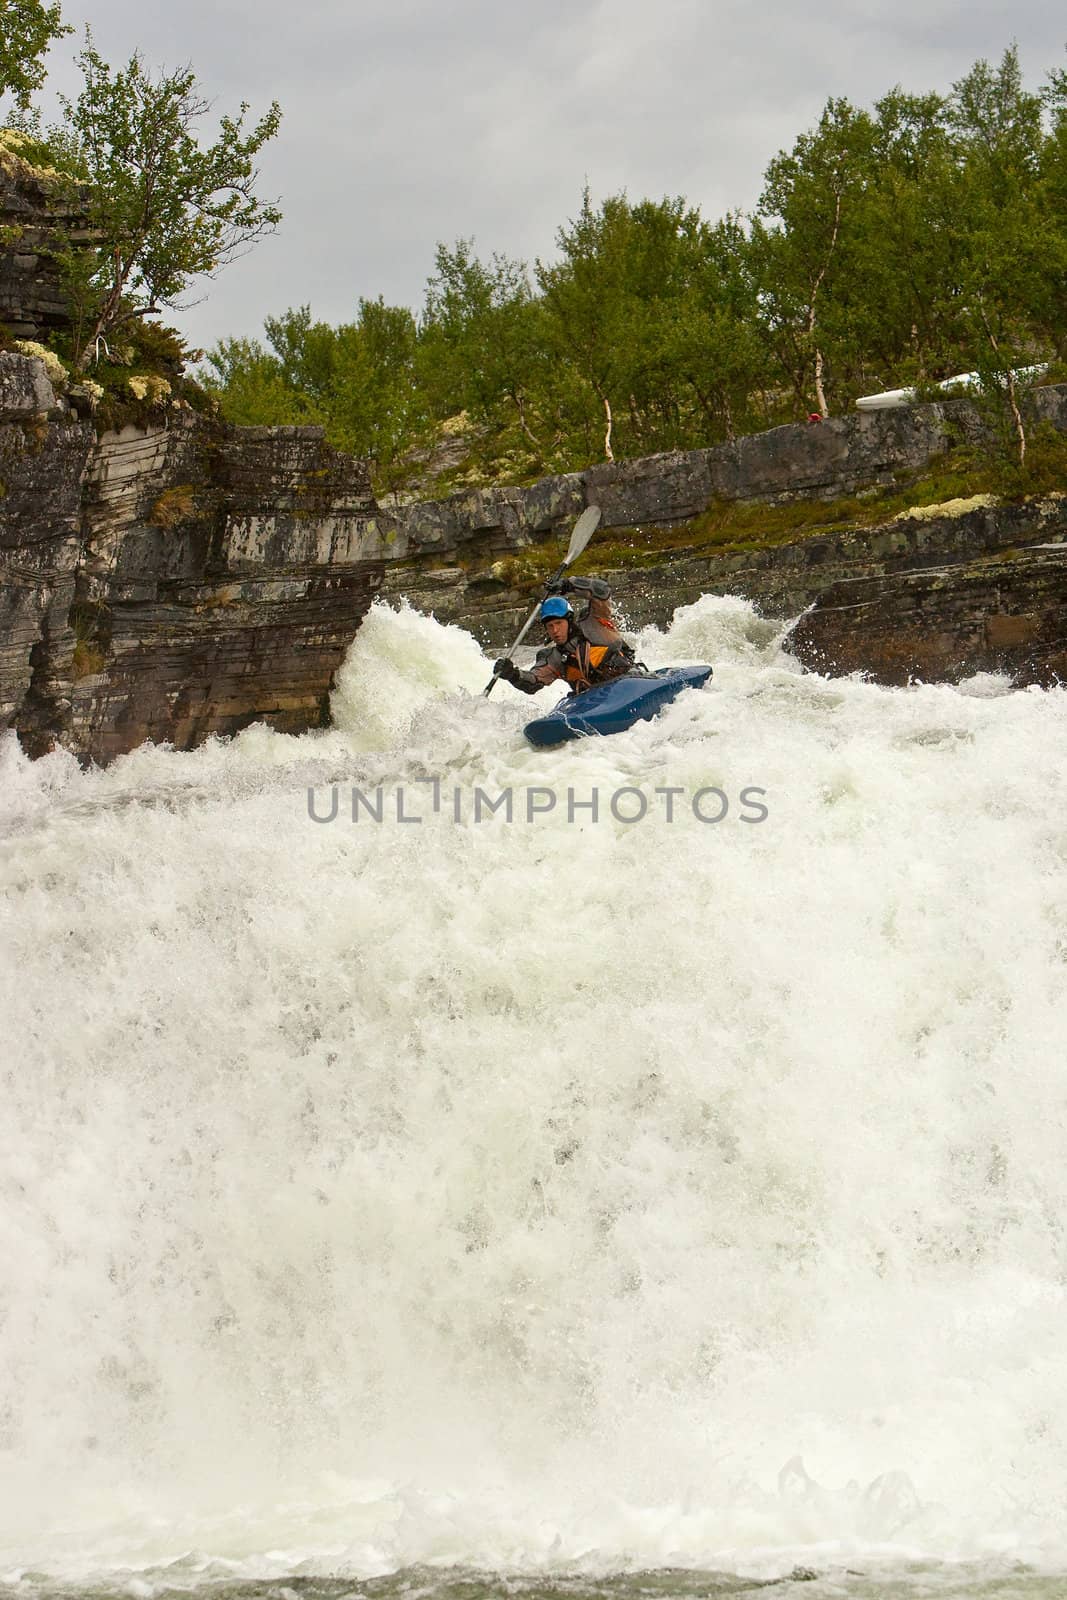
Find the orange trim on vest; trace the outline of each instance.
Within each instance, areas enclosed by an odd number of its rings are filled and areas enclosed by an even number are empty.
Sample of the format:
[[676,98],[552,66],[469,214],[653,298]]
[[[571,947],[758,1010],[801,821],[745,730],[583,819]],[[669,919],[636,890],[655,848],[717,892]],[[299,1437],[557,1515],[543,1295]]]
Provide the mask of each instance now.
[[578,646],[575,658],[569,662],[565,670],[565,678],[576,688],[588,688],[592,686],[591,672],[601,665],[608,653],[608,646],[590,646],[587,641],[581,641]]

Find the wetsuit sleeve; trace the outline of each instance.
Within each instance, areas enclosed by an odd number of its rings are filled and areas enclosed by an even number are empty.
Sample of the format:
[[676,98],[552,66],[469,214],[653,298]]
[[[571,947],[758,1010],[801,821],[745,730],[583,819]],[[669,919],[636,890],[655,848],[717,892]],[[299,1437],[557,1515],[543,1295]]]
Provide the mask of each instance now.
[[590,600],[594,598],[606,601],[610,596],[610,587],[605,580],[592,577],[576,577],[569,580],[569,590]]
[[586,601],[586,608],[582,614],[582,620],[590,620],[601,625],[613,635],[617,630],[617,624],[613,615],[610,603],[610,586],[602,579],[586,577],[571,579],[570,587],[575,596]]
[[509,680],[514,688],[528,694],[532,694],[563,676],[561,670],[549,659],[539,659],[530,671],[521,670]]

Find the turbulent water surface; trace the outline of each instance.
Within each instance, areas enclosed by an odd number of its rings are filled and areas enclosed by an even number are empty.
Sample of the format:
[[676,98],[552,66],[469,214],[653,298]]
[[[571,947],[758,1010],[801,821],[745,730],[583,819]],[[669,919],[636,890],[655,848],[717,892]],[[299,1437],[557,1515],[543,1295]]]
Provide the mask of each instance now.
[[742,1595],[1062,1596],[1067,1572],[1067,1081],[1067,692],[1010,692],[1000,679],[896,691],[804,674],[778,650],[774,629],[738,600],[704,600],[640,642],[648,665],[714,661],[714,681],[623,736],[533,752],[520,737],[532,704],[506,687],[482,700],[487,664],[466,633],[378,607],[360,631],[334,698],[335,728],[295,740],[258,728],[188,755],[147,748],[94,773],[60,753],[32,765],[9,743],[2,754],[3,1158],[0,1168],[0,1581],[16,1593],[307,1597],[568,1598]]

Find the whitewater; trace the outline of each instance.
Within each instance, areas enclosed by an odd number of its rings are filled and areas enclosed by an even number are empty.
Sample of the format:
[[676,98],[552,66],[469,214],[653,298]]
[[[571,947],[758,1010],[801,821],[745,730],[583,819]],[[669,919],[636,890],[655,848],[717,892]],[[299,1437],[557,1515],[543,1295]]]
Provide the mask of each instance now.
[[[331,728],[294,738],[257,726],[188,754],[150,747],[89,772],[63,751],[30,763],[9,739],[0,756],[3,1096],[0,1178],[0,1585],[15,1594],[419,1594],[717,1594],[775,1581],[778,1595],[1062,1595],[1067,1587],[1067,691],[1015,690],[998,677],[897,690],[805,673],[780,647],[780,630],[739,599],[705,598],[638,640],[649,667],[711,661],[715,678],[624,735],[535,752],[520,733],[536,704],[505,686],[480,697],[491,666],[469,634],[406,609],[373,608],[338,675]],[[475,789],[516,796],[515,814],[472,814]],[[744,789],[760,791],[765,816],[743,814]],[[679,791],[671,820],[656,791]]]

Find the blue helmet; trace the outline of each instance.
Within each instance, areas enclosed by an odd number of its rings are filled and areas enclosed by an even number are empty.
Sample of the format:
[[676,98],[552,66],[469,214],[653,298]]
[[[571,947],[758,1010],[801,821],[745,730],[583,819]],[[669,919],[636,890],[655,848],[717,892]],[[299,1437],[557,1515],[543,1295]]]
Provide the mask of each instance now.
[[542,621],[558,618],[572,618],[574,614],[572,606],[564,597],[557,595],[546,598],[543,602],[540,609],[540,617]]

